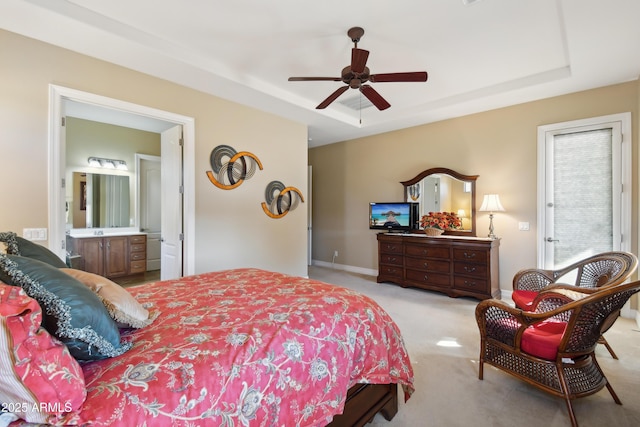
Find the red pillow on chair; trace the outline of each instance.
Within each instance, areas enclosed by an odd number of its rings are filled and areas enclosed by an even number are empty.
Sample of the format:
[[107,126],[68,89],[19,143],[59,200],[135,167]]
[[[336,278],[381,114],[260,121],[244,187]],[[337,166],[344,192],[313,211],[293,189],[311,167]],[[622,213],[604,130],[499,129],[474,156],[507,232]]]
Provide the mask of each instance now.
[[567,325],[566,322],[550,321],[545,321],[528,327],[524,332],[521,341],[521,347],[522,351],[531,355],[547,360],[555,360],[557,356],[558,348],[561,341]]
[[535,291],[521,290],[514,290],[512,293],[512,298],[517,308],[519,308],[526,311],[530,311],[534,300],[539,292]]

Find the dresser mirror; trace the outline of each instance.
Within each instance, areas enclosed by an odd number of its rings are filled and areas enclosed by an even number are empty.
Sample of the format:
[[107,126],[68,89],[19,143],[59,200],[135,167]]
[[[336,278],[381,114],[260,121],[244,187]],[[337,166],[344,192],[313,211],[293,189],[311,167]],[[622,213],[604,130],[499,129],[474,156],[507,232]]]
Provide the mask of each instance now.
[[401,182],[404,188],[404,197],[407,202],[418,202],[420,206],[420,217],[431,212],[455,212],[462,219],[462,229],[450,230],[445,230],[444,234],[476,237],[475,203],[476,197],[476,181],[479,175],[464,175],[447,168],[433,168],[420,172],[417,176],[407,181]]

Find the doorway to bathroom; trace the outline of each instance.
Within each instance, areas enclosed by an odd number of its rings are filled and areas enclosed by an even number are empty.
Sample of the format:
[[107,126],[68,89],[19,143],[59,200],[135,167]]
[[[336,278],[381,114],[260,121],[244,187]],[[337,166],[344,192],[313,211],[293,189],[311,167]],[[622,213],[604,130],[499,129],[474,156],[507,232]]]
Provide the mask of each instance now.
[[[194,239],[193,221],[195,201],[194,190],[194,168],[195,160],[194,149],[195,139],[193,118],[71,89],[50,84],[50,166],[49,225],[49,247],[63,258],[66,254],[65,187],[66,170],[65,163],[65,122],[67,106],[71,103],[82,106],[92,107],[93,112],[99,112],[101,117],[116,116],[125,117],[129,120],[153,120],[166,123],[169,129],[179,130],[180,140],[176,141],[177,132],[169,133],[169,148],[162,156],[173,166],[165,168],[173,174],[179,169],[180,176],[161,181],[162,194],[176,193],[176,198],[165,197],[163,203],[171,203],[170,209],[175,211],[175,199],[180,198],[180,215],[172,226],[172,232],[178,231],[176,236],[172,236],[170,242],[179,242],[179,247],[168,247],[168,259],[176,265],[168,267],[162,275],[163,279],[174,278],[194,273],[194,259],[193,255]],[[138,221],[132,228],[131,232],[140,231],[140,223]],[[176,147],[180,148],[180,156],[170,151]],[[107,119],[87,118],[91,120],[107,123]],[[165,253],[161,248],[161,260]]]

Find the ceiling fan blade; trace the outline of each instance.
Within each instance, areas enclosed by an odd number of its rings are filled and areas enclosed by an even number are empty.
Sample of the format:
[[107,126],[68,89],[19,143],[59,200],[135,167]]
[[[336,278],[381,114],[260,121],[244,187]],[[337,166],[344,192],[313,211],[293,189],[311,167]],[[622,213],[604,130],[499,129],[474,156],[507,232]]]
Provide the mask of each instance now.
[[332,94],[316,107],[316,109],[324,109],[340,96],[343,93],[350,87],[348,86],[343,86],[338,89],[332,93]]
[[375,74],[370,76],[369,80],[376,83],[383,82],[426,82],[428,77],[427,72],[403,72],[399,73],[393,73]]
[[355,73],[361,73],[364,71],[369,54],[369,51],[364,50],[356,48],[352,48],[352,52],[351,71]]
[[382,96],[369,85],[361,85],[360,90],[369,100],[374,105],[380,110],[385,110],[391,106]]
[[341,81],[343,80],[339,77],[290,77],[289,76],[288,81]]

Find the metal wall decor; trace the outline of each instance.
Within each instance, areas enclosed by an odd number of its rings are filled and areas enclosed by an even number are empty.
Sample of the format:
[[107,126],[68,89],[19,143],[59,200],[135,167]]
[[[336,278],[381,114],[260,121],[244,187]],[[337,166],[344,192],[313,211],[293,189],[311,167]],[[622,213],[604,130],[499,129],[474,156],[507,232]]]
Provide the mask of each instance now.
[[230,190],[235,188],[254,175],[257,167],[262,171],[263,167],[258,157],[251,153],[246,151],[236,152],[235,149],[227,145],[219,145],[212,150],[210,157],[210,163],[213,171],[205,171],[212,184],[219,188],[226,190]]
[[284,217],[288,212],[295,209],[298,205],[300,201],[304,203],[304,198],[300,190],[294,187],[285,187],[283,183],[279,181],[272,181],[267,186],[265,192],[265,198],[266,202],[261,203],[263,209],[266,215],[272,218],[277,219]]

